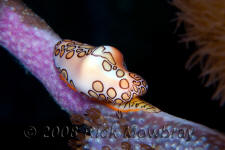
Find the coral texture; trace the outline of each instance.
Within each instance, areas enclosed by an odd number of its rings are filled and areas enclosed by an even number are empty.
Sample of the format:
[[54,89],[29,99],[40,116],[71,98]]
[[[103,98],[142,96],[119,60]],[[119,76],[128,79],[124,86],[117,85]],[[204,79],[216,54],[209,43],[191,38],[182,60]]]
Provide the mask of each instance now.
[[105,106],[90,100],[86,97],[74,92],[74,91],[67,87],[60,79],[53,62],[53,54],[54,46],[61,38],[51,30],[45,22],[20,2],[11,0],[0,0],[0,44],[8,50],[13,55],[38,79],[39,79],[58,104],[65,110],[72,115],[72,123],[76,125],[83,125],[90,129],[90,134],[83,131],[77,136],[75,140],[71,139],[68,144],[75,149],[90,149],[94,150],[127,149],[149,149],[183,149],[187,150],[192,149],[210,149],[214,150],[225,149],[225,136],[216,131],[203,126],[168,114],[164,112],[152,113],[141,111],[124,113],[115,111]]
[[178,24],[184,21],[186,33],[182,40],[182,41],[187,42],[194,42],[198,48],[192,55],[187,63],[187,68],[191,68],[197,64],[201,64],[202,73],[201,77],[205,78],[207,82],[205,85],[208,86],[217,83],[217,89],[212,98],[215,99],[221,99],[221,104],[225,103],[225,0],[196,0],[192,1],[186,0],[173,0],[172,4],[182,11],[177,13],[178,19]]

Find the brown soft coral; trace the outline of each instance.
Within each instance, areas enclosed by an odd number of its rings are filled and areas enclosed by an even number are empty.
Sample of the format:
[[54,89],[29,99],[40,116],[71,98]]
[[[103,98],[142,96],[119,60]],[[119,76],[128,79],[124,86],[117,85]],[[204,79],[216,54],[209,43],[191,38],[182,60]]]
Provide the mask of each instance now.
[[177,13],[178,19],[178,24],[184,21],[186,33],[182,40],[185,42],[194,42],[198,48],[198,50],[194,52],[190,58],[187,63],[187,68],[191,69],[190,68],[198,63],[202,64],[202,72],[201,77],[207,78],[206,86],[213,85],[211,84],[218,83],[217,89],[214,95],[213,94],[213,99],[221,99],[221,104],[225,103],[225,0],[192,0],[194,1],[188,0],[173,0],[172,4],[182,11]]

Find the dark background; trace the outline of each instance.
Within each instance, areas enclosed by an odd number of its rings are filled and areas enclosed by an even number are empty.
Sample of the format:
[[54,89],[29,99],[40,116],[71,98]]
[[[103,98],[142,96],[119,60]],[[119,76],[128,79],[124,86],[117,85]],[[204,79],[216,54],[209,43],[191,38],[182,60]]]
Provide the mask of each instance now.
[[[201,79],[199,79],[200,69],[196,67],[190,71],[185,69],[185,63],[195,48],[193,43],[189,44],[189,48],[183,43],[179,43],[180,38],[179,35],[184,34],[183,24],[175,33],[176,24],[175,19],[177,10],[165,0],[144,0],[142,1],[134,0],[35,0],[25,0],[25,3],[35,12],[40,16],[63,38],[71,39],[95,45],[111,45],[117,47],[124,55],[127,67],[130,71],[138,73],[147,80],[150,88],[148,93],[143,98],[162,110],[170,114],[196,122],[218,130],[224,133],[225,129],[224,117],[225,115],[225,107],[219,107],[219,102],[210,100],[215,87],[205,88]],[[17,60],[1,47],[0,52],[0,62],[1,66],[0,83],[0,92],[1,96],[0,105],[0,122],[4,140],[11,143],[7,147],[16,146],[19,148],[28,149],[42,148],[43,149],[67,149],[67,139],[28,139],[24,137],[23,130],[30,125],[42,127],[46,125],[54,126],[59,125],[61,126],[70,124],[69,117],[54,101],[39,81],[35,78],[20,65]]]

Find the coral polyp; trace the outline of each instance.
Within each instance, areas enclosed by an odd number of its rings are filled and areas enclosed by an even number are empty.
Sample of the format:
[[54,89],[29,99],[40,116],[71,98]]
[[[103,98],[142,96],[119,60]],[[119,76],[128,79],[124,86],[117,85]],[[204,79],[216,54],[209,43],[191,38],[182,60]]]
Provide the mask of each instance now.
[[188,43],[193,42],[197,45],[197,49],[191,56],[187,63],[187,68],[191,68],[197,64],[201,64],[202,71],[201,76],[202,78],[206,79],[206,86],[216,84],[217,88],[212,98],[215,99],[220,99],[222,105],[225,101],[225,0],[195,0],[191,1],[185,0],[173,0],[172,4],[176,6],[181,12],[177,13],[178,21],[179,25],[182,21],[185,25],[186,33],[182,40],[183,41]]

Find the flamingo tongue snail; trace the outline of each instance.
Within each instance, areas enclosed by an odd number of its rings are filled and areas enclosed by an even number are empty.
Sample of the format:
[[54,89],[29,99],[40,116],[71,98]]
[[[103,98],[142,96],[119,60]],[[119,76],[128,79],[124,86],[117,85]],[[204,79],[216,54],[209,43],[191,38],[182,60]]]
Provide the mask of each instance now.
[[150,112],[159,112],[160,110],[137,97],[146,93],[148,86],[145,80],[137,74],[127,71],[124,65],[123,56],[120,51],[113,47],[109,46],[102,46],[96,47],[75,41],[69,40],[63,40],[58,42],[55,46],[54,55],[54,59],[55,65],[57,69],[60,73],[60,77],[72,89],[88,96],[92,99],[107,106],[112,109],[124,112],[144,110]]

